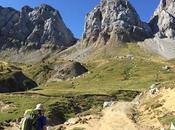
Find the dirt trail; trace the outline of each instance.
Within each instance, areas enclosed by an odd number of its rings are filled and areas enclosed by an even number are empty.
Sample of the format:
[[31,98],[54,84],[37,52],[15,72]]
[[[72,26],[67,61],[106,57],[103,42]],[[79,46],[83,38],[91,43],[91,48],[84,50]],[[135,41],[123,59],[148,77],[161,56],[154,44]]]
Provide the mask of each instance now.
[[107,108],[102,111],[102,116],[98,119],[97,117],[86,122],[88,123],[84,124],[80,124],[80,123],[75,125],[69,126],[66,127],[66,130],[71,130],[76,127],[81,128],[85,128],[85,130],[139,130],[138,128],[131,118],[132,117],[133,109],[134,105],[130,102],[118,102],[112,106]]
[[10,127],[5,127],[4,130],[19,130],[19,125],[18,125],[15,123],[10,123]]
[[[140,95],[131,102],[118,102],[109,107],[106,108],[101,111],[100,114],[96,115],[91,115],[83,117],[79,117],[81,118],[77,124],[71,125],[64,125],[62,126],[66,128],[63,130],[73,130],[74,128],[78,128],[81,130],[154,130],[159,129],[164,127],[164,128],[168,129],[169,125],[165,126],[161,123],[159,119],[162,117],[170,115],[170,116],[175,115],[175,101],[174,103],[175,96],[175,92],[174,83],[170,84],[165,84],[165,86],[170,86],[168,87],[164,87],[164,84],[158,93],[154,95],[150,95],[149,91],[144,93]],[[16,126],[13,127],[5,130],[16,130]],[[136,118],[132,118],[134,113],[135,114],[136,112]],[[58,130],[59,126],[55,126],[54,129]],[[136,123],[135,124],[135,119],[136,119]],[[170,124],[170,122],[167,123]]]

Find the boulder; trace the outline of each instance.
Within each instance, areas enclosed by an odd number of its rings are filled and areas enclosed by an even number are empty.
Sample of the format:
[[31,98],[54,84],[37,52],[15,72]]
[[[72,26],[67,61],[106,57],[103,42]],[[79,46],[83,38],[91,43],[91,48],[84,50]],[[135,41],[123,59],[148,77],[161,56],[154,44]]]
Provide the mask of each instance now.
[[103,108],[110,107],[113,105],[114,105],[115,102],[112,101],[108,102],[107,101],[103,103]]
[[67,122],[63,123],[66,125],[73,125],[78,123],[81,119],[78,117],[74,118],[70,118]]
[[166,65],[162,67],[163,72],[164,71],[168,71],[167,72],[171,71],[172,68],[170,66]]
[[149,89],[149,91],[150,95],[154,95],[158,93],[159,93],[160,85],[159,83],[155,83],[157,84],[152,84]]
[[171,130],[175,130],[175,126],[173,122],[171,122],[170,129]]

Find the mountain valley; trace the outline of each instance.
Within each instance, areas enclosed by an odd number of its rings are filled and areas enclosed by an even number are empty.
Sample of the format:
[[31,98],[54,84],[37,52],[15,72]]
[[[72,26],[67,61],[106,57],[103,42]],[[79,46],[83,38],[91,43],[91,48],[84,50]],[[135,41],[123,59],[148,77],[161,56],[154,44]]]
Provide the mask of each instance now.
[[[148,23],[141,21],[136,11],[128,0],[102,0],[92,11],[88,13],[85,19],[85,29],[80,40],[75,38],[73,34],[66,26],[59,12],[52,7],[46,4],[33,8],[25,6],[19,11],[12,8],[0,7],[0,110],[0,130],[16,130],[25,110],[33,108],[39,103],[45,104],[46,112],[50,129],[59,130],[93,130],[97,129],[104,130],[157,130],[161,128],[168,128],[171,122],[175,123],[174,102],[173,103],[175,84],[175,42],[174,44],[175,30],[174,24],[175,16],[174,0],[161,0],[159,5]],[[73,118],[79,119],[75,123],[66,125],[65,122]],[[114,102],[114,104],[103,108],[104,102]],[[126,122],[122,124],[120,120],[125,120]]]

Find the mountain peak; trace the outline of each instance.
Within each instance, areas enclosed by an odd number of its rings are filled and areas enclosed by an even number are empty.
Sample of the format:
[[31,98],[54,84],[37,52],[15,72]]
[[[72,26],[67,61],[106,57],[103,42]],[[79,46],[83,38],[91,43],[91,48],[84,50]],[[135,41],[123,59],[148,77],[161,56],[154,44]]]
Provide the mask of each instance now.
[[44,3],[45,4],[41,4],[40,7],[42,8],[46,8],[50,9],[55,10],[52,6],[49,5]]
[[156,37],[162,38],[166,38],[175,39],[175,1],[173,0],[161,0],[159,5],[155,12],[154,13],[150,21],[150,25]]
[[25,50],[28,49],[36,49],[41,48],[41,47],[46,45],[51,47],[54,46],[64,48],[68,47],[74,44],[76,40],[73,35],[71,31],[66,27],[63,21],[61,16],[57,10],[50,6],[46,4],[43,4],[38,7],[34,8],[32,8],[28,6],[24,6],[21,10],[21,12],[15,10],[11,10],[7,8],[1,7],[0,10],[0,33],[1,31],[0,38],[0,47],[1,49],[12,48]]
[[120,41],[124,42],[135,41],[143,40],[146,38],[150,37],[152,33],[150,27],[145,23],[141,21],[136,11],[132,6],[128,0],[102,0],[99,5],[94,8],[86,17],[85,31],[84,32],[83,36],[83,40],[89,43],[93,43],[96,42],[101,43],[101,42],[105,44],[109,41]]
[[41,10],[43,10],[47,12],[53,12],[58,10],[55,9],[51,6],[47,4],[42,4],[39,6],[35,8],[37,8]]
[[25,13],[33,11],[34,9],[27,5],[25,7],[24,5],[21,9],[21,12],[27,12]]

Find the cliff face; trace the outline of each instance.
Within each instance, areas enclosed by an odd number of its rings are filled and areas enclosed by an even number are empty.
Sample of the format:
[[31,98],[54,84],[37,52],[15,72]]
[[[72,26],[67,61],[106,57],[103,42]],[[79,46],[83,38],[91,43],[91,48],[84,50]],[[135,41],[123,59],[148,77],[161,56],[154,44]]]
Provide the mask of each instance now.
[[51,7],[45,4],[35,8],[31,8],[28,6],[23,7],[20,12],[15,10],[12,8],[8,8],[0,7],[0,48],[3,49],[12,48],[25,50],[30,49],[37,49],[43,47],[56,47],[54,46],[61,48],[68,47],[74,44],[76,40],[73,35],[71,31],[66,27],[58,11]]
[[148,24],[145,23],[141,21],[137,13],[130,3],[126,0],[102,0],[100,4],[93,9],[86,17],[85,30],[83,36],[83,40],[85,40],[89,43],[92,43],[97,41],[100,43],[107,43],[109,40],[116,41],[128,42],[133,41],[139,41],[149,37],[153,34]]
[[154,35],[154,39],[147,39],[143,42],[138,44],[142,47],[148,51],[148,52],[155,53],[169,60],[174,59],[175,57],[175,46],[174,42],[175,38],[175,0],[160,0],[160,3],[154,13],[150,20],[149,24],[152,30]]
[[175,1],[173,0],[161,0],[161,1],[158,7],[154,13],[150,21],[150,25],[156,37],[162,38],[166,38],[175,39]]

